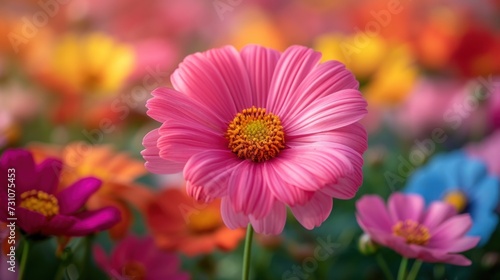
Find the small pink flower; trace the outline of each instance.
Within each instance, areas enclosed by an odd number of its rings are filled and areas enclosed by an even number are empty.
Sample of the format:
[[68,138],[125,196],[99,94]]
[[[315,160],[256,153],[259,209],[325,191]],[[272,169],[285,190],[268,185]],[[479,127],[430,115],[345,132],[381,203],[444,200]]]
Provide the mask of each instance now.
[[113,279],[122,280],[131,280],[135,279],[152,280],[160,279],[183,280],[191,279],[188,274],[179,270],[180,264],[179,258],[173,253],[162,251],[156,247],[152,238],[141,238],[130,236],[123,239],[114,249],[109,259],[103,249],[96,245],[93,250],[94,257],[97,265]]
[[468,250],[476,246],[479,241],[480,237],[470,237],[464,236],[473,224],[469,214],[457,215],[454,207],[444,202],[433,202],[428,209],[424,209],[425,205],[423,198],[418,195],[405,195],[401,193],[394,193],[389,197],[387,208],[380,197],[373,195],[367,195],[361,198],[356,204],[357,211],[356,218],[362,229],[374,240],[381,245],[388,247],[407,258],[415,258],[427,262],[436,262],[464,266],[470,265],[471,261],[458,253]]
[[229,46],[188,56],[170,78],[174,89],[159,88],[153,91],[153,98],[148,101],[148,115],[163,124],[145,136],[143,143],[146,148],[142,153],[147,162],[146,166],[152,173],[174,173],[184,170],[188,194],[200,201],[209,201],[220,196],[222,216],[226,225],[233,229],[252,224],[258,233],[279,234],[285,225],[287,205],[304,228],[311,229],[320,225],[331,214],[332,198],[349,199],[354,196],[362,182],[362,155],[367,147],[366,131],[359,123],[366,113],[366,103],[358,90],[358,83],[352,74],[338,61],[320,62],[321,54],[305,47],[293,46],[281,53],[271,49],[253,45],[243,48],[240,52]]

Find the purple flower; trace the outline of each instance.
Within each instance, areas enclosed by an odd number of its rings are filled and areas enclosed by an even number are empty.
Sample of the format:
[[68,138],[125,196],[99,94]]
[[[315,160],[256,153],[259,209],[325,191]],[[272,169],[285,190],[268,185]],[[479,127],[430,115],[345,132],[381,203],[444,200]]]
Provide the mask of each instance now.
[[81,210],[88,198],[99,189],[102,181],[91,177],[81,179],[58,193],[57,189],[62,165],[61,161],[54,159],[48,159],[36,166],[32,155],[28,151],[20,149],[11,149],[4,152],[0,160],[0,220],[8,223],[13,221],[8,218],[18,218],[14,222],[26,235],[57,236],[82,236],[108,229],[120,220],[120,213],[115,207],[108,207],[93,211],[87,211]]

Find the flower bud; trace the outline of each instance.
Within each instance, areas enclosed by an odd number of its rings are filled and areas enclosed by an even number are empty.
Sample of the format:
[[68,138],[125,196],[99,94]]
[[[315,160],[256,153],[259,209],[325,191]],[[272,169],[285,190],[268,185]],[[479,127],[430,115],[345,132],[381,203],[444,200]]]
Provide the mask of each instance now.
[[358,248],[361,253],[365,255],[371,255],[377,252],[379,245],[374,242],[368,234],[364,233],[363,234],[359,239],[358,244]]

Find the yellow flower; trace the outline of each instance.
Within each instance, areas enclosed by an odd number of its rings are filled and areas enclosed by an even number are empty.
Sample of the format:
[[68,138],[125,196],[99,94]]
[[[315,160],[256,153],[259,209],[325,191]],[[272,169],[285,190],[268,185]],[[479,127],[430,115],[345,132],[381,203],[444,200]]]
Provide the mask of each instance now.
[[82,91],[103,94],[112,94],[119,90],[122,85],[133,69],[135,61],[135,55],[133,49],[128,45],[115,42],[114,39],[103,34],[95,33],[82,37],[78,37],[73,34],[68,35],[62,38],[55,48],[52,63],[53,71],[57,78],[66,83],[78,93]]
[[416,82],[418,71],[409,50],[407,46],[402,45],[392,48],[386,55],[384,61],[379,67],[377,72],[373,75],[370,83],[365,87],[364,92],[369,103],[380,106],[386,106],[397,105],[405,100]]
[[384,106],[390,106],[398,104],[404,101],[414,84],[418,73],[417,67],[413,63],[413,56],[410,50],[406,45],[389,42],[378,36],[370,36],[364,33],[358,33],[347,36],[339,34],[327,35],[318,38],[315,43],[315,49],[323,53],[323,60],[338,60],[344,63],[348,69],[352,71],[356,77],[362,81],[363,86],[362,91],[371,105]]
[[347,36],[339,34],[333,34],[320,37],[316,40],[314,48],[323,53],[323,61],[332,60],[337,60],[343,62],[349,70],[350,70],[355,74],[357,78],[364,80],[370,77],[383,62],[383,56],[386,51],[386,44],[381,38],[358,35]]

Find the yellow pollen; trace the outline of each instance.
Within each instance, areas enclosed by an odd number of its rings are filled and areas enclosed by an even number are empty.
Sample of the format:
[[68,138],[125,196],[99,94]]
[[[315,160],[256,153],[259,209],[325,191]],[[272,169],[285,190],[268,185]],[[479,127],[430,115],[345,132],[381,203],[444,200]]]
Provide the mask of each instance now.
[[454,206],[458,213],[460,213],[464,211],[468,203],[466,195],[463,192],[459,191],[452,191],[448,193],[447,193],[443,199],[446,202]]
[[405,220],[404,222],[400,221],[395,225],[393,226],[392,231],[395,236],[401,237],[405,239],[407,244],[426,245],[428,242],[431,236],[428,229],[423,225],[411,220]]
[[50,218],[59,213],[59,209],[58,202],[57,198],[52,195],[42,191],[35,190],[31,190],[21,194],[21,200],[20,207],[39,213],[43,215],[48,218]]
[[255,162],[262,162],[276,157],[285,146],[285,138],[283,129],[279,117],[271,113],[267,113],[266,109],[258,108],[252,107],[244,110],[236,115],[234,119],[230,122],[225,136],[229,143],[228,147],[241,159],[249,159]]

